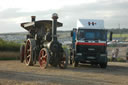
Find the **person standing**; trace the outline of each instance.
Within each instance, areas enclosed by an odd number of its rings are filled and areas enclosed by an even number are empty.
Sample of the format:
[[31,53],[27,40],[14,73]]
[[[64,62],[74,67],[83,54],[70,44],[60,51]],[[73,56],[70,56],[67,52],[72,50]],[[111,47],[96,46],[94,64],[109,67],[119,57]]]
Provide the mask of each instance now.
[[112,53],[112,61],[115,61],[115,50],[113,48]]
[[112,53],[112,61],[117,61],[117,58],[119,53],[119,49],[117,48],[114,50],[113,48]]

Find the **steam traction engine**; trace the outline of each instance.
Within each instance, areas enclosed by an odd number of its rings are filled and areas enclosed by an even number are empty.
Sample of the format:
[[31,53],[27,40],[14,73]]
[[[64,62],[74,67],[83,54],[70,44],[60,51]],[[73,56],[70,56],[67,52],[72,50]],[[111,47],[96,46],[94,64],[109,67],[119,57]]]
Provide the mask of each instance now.
[[57,27],[62,27],[63,24],[59,22],[57,22],[58,16],[55,12],[52,16],[52,19],[54,20],[43,20],[37,21],[35,20],[35,16],[32,16],[32,22],[29,22],[21,23],[21,27],[22,27],[28,31],[30,33],[27,36],[27,38],[24,44],[22,46],[21,44],[20,53],[21,54],[20,57],[21,62],[26,62],[24,63],[28,66],[31,66],[35,64],[36,64],[36,60],[38,59],[39,61],[40,67],[45,68],[47,68],[48,64],[49,65],[56,67],[59,66],[61,68],[66,68],[68,63],[68,60],[66,51],[64,51],[63,47],[62,49],[62,45],[59,41],[58,43],[57,37],[56,30],[57,32]]

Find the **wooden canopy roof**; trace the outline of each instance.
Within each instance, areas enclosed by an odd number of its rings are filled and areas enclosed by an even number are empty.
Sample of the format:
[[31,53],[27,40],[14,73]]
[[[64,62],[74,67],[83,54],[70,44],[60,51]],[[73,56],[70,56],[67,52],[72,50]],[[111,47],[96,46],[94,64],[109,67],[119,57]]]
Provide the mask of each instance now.
[[[52,29],[52,20],[41,20],[39,21],[31,22],[27,22],[21,23],[21,27],[22,27],[28,31],[32,29],[34,30],[35,28],[39,28],[43,26],[46,26],[44,27],[48,30]],[[58,22],[57,23],[57,27],[62,27],[64,25],[62,23]]]

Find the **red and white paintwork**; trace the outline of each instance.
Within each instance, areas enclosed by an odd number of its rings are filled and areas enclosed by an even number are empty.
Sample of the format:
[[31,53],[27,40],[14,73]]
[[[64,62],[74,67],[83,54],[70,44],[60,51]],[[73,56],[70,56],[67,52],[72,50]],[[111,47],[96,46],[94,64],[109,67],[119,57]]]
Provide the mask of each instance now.
[[105,43],[94,43],[90,42],[92,43],[88,42],[77,42],[74,44],[79,45],[87,45],[100,46],[107,46],[107,44]]

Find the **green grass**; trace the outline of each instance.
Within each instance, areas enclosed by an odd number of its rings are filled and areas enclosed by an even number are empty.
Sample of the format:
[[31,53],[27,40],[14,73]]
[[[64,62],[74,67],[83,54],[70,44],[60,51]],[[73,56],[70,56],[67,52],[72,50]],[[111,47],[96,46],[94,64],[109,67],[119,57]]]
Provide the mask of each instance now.
[[114,34],[113,37],[118,38],[119,37],[123,37],[121,38],[125,37],[128,37],[128,34]]

